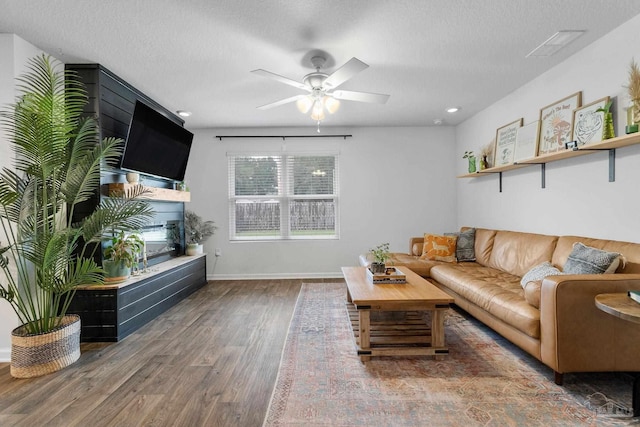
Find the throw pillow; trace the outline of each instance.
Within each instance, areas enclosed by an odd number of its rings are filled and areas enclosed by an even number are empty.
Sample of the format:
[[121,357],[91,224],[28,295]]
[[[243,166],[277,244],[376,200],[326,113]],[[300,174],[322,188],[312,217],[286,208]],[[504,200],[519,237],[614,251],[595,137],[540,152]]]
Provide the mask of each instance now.
[[547,261],[541,264],[535,266],[530,269],[522,278],[520,283],[523,288],[524,289],[528,283],[533,281],[542,280],[546,277],[552,275],[559,275],[564,273]]
[[[576,242],[573,246],[573,249],[566,262],[563,269],[565,274],[599,274],[615,272],[620,262],[621,254],[617,253],[604,251],[599,249],[587,246],[580,242]],[[617,264],[613,263],[617,260]]]
[[454,236],[445,236],[441,235],[425,234],[424,239],[423,252],[421,258],[422,259],[436,260],[448,262],[456,262],[456,244],[457,238]]
[[475,247],[475,228],[471,228],[461,232],[445,233],[445,236],[457,236],[456,253],[456,257],[458,262],[471,262],[476,261],[475,252],[474,245]]

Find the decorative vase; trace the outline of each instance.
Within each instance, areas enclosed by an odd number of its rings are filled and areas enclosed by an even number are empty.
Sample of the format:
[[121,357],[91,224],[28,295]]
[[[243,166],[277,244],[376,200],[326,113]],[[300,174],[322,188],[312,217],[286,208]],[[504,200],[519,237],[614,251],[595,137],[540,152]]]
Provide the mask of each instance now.
[[187,246],[186,251],[186,255],[191,256],[199,255],[203,253],[203,244],[189,243]]
[[473,173],[476,172],[476,160],[475,156],[472,156],[468,157],[468,171],[469,173]]
[[638,132],[638,124],[640,121],[640,113],[639,115],[640,110],[635,102],[631,101],[627,109],[627,124],[625,128],[626,134],[634,133]]
[[610,139],[615,137],[614,125],[613,124],[612,113],[610,112],[605,112],[604,117],[603,135],[602,138],[603,140]]
[[488,167],[487,162],[487,156],[482,156],[480,159],[480,165],[479,169],[482,170],[486,169]]
[[131,267],[126,266],[125,262],[123,261],[103,260],[103,268],[105,271],[105,284],[111,284],[122,283],[130,277],[131,271]]
[[371,269],[372,273],[377,274],[381,274],[385,273],[385,264],[380,262],[372,262],[371,265]]
[[58,371],[76,362],[80,356],[80,341],[81,319],[77,314],[63,316],[62,325],[58,328],[46,333],[31,335],[27,334],[24,325],[13,330],[11,338],[11,354],[10,375],[15,378],[33,378]]
[[128,172],[130,173],[126,173],[126,178],[128,183],[133,184],[138,184],[139,182],[139,175],[138,173]]

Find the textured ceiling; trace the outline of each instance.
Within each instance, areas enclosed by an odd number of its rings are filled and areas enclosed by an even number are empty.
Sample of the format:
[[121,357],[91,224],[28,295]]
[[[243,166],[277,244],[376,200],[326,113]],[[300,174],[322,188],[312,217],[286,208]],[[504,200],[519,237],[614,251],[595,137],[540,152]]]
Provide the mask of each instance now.
[[[342,85],[340,89],[391,94],[388,104],[382,105],[343,101],[340,111],[326,118],[323,126],[431,126],[436,118],[453,125],[471,116],[636,15],[640,13],[639,0],[437,0],[312,0],[100,0],[0,0],[0,33],[14,33],[65,62],[100,63],[172,111],[182,109],[194,112],[186,121],[187,128],[278,126],[314,126],[310,118],[299,113],[293,103],[262,112],[255,107],[302,93],[299,89],[249,73],[258,67],[297,80],[313,70],[308,53],[318,49],[329,53],[329,73],[354,56],[371,66]],[[572,29],[586,30],[586,34],[552,57],[526,59],[525,55],[557,31]],[[453,116],[444,111],[449,105],[463,108]]]

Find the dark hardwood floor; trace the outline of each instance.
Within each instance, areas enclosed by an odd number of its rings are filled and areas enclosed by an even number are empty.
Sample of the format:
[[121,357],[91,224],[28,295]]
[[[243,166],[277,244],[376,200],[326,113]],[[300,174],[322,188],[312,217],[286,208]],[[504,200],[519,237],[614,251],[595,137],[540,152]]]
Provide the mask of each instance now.
[[10,376],[8,364],[0,364],[0,426],[246,426],[261,426],[276,379],[282,349],[301,283],[308,280],[258,280],[254,281],[213,281],[136,332],[118,343],[82,343],[82,357],[77,363],[59,372],[35,379],[17,380]]

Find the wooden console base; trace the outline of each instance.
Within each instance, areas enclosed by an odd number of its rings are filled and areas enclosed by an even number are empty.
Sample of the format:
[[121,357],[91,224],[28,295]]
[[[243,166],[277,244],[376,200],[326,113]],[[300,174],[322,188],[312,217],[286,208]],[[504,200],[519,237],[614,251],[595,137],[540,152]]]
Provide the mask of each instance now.
[[81,342],[114,342],[122,339],[206,284],[206,257],[203,255],[194,257],[179,257],[152,267],[152,272],[137,277],[133,277],[122,283],[78,287],[68,311],[81,316]]

